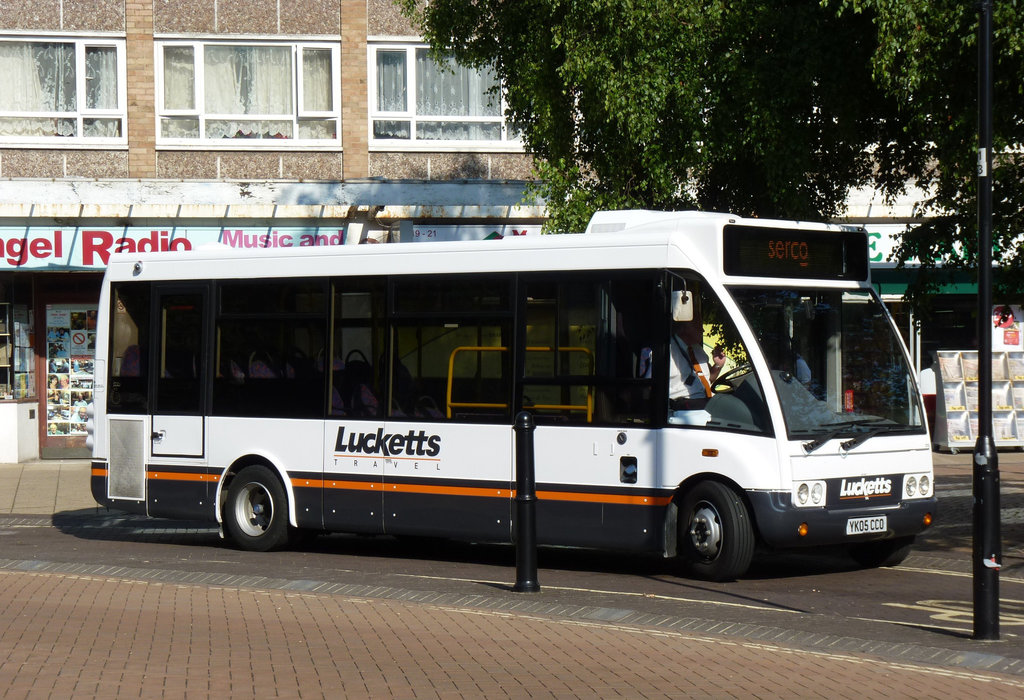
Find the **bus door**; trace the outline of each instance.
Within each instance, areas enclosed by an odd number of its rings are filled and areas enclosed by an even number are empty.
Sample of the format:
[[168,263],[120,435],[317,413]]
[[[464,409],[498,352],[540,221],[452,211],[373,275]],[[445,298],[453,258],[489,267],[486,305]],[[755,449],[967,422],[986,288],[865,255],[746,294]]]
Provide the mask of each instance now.
[[659,434],[654,427],[651,368],[656,353],[661,301],[658,274],[641,271],[610,275],[585,272],[530,276],[525,283],[521,361],[522,408],[534,415],[537,426],[534,437],[536,474],[538,539],[542,542],[620,547],[648,547],[660,537],[668,499],[662,491],[657,458]]
[[204,461],[207,367],[207,308],[209,296],[207,287],[175,285],[155,288],[155,303],[154,384],[151,423],[150,462],[169,460]]

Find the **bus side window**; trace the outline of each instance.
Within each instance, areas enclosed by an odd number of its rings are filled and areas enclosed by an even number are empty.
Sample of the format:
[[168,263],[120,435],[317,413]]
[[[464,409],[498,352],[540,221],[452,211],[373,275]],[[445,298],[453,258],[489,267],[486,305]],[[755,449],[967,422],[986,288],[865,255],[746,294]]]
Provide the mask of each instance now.
[[332,319],[331,338],[333,359],[330,374],[330,397],[328,410],[330,415],[366,418],[380,417],[382,410],[383,378],[372,360],[384,356],[385,326],[385,283],[380,279],[345,278],[333,281],[334,314]]
[[645,360],[651,361],[655,336],[656,301],[654,276],[648,273],[627,273],[612,279],[583,272],[532,276],[526,283],[527,302],[523,409],[533,411],[539,422],[628,425],[651,423],[651,376],[641,366]]
[[446,419],[483,422],[508,420],[512,414],[512,363],[511,359],[512,279],[510,275],[467,275],[442,277],[398,279],[394,283],[393,358],[390,364],[388,415],[395,418]]
[[213,384],[213,415],[300,418],[322,417],[325,403],[325,369],[320,358],[326,345],[324,334],[327,309],[326,283],[321,280],[289,280],[240,281],[221,282],[218,289],[215,343],[215,365],[219,370]]
[[137,282],[117,285],[112,290],[112,314],[110,348],[111,363],[109,369],[108,410],[114,413],[135,413],[144,414],[149,412],[147,363],[149,343],[150,284]]

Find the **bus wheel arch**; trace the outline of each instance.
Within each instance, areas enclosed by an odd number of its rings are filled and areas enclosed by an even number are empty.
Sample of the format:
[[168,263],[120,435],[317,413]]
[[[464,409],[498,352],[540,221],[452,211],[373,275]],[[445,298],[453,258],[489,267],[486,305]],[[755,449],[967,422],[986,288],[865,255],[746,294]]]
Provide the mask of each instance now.
[[719,479],[706,476],[691,478],[681,486],[674,500],[674,528],[676,557],[684,573],[691,577],[715,581],[733,580],[744,574],[750,566],[756,546],[756,531],[751,509],[740,489]]
[[251,551],[268,551],[280,548],[287,544],[289,537],[289,518],[290,508],[287,490],[276,469],[263,459],[254,458],[234,464],[228,471],[222,490],[221,516],[225,532],[240,548]]

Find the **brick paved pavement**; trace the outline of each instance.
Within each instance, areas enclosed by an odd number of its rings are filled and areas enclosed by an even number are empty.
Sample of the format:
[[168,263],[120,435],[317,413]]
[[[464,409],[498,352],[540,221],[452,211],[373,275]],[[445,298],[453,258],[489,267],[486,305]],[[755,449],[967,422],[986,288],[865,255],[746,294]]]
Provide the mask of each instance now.
[[344,697],[361,698],[562,697],[639,698],[662,697],[813,697],[846,698],[965,697],[1018,698],[1024,695],[1024,678],[953,668],[937,668],[857,654],[799,651],[764,642],[494,611],[304,593],[50,574],[1,572],[0,581],[0,687],[3,698],[132,697],[174,698],[229,697]]
[[[479,697],[820,697],[1024,697],[1024,677],[953,666],[938,667],[855,653],[799,650],[765,641],[538,614],[288,590],[147,580],[101,575],[2,569],[0,573],[0,698],[131,697],[355,697],[444,698]],[[85,462],[35,465],[0,465],[0,513],[52,513],[91,506]],[[936,455],[937,474],[970,475],[970,455]],[[1024,458],[1015,453],[999,460],[1004,480],[1024,479]]]

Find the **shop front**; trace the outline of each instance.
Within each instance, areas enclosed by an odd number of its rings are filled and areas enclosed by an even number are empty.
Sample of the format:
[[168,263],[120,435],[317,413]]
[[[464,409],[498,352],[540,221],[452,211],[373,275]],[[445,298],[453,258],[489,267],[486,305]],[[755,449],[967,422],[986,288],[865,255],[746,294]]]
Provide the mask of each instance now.
[[87,411],[94,387],[96,319],[103,271],[112,253],[186,250],[211,243],[236,248],[344,245],[348,224],[346,220],[318,220],[314,227],[299,222],[233,221],[222,224],[166,220],[143,225],[126,225],[105,221],[80,221],[70,226],[63,222],[35,220],[25,225],[0,225],[0,381],[0,464],[35,460],[89,457],[86,441]]
[[[98,183],[67,184],[49,182],[46,196],[60,203],[43,206],[0,201],[0,463],[30,462],[36,459],[88,458],[85,419],[96,379],[94,361],[96,318],[103,272],[111,255],[118,253],[180,251],[211,245],[237,249],[310,247],[410,241],[414,242],[489,239],[540,233],[543,206],[522,206],[522,184],[506,183],[464,185],[421,183],[302,186],[302,197],[318,204],[284,203],[284,186],[223,184],[163,186],[156,184],[123,185],[112,193]],[[341,203],[342,196],[358,201],[418,203],[391,206]],[[117,201],[136,200],[134,205],[91,203],[116,195]],[[185,205],[171,201],[204,199],[208,202]]]

